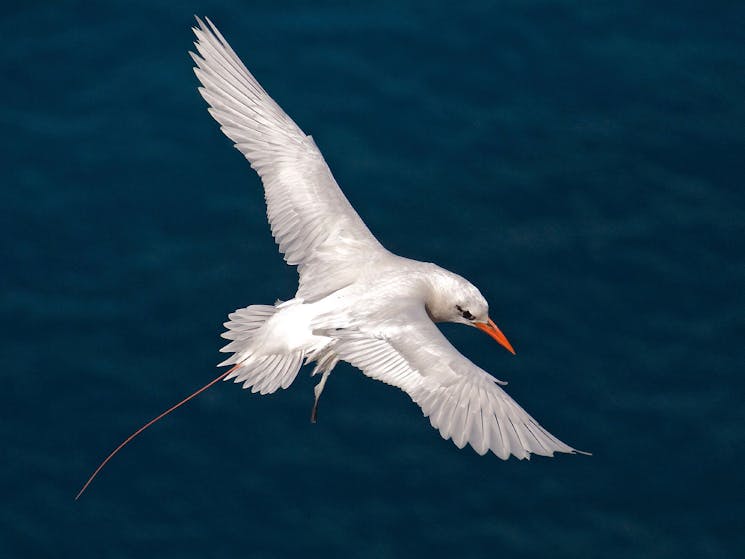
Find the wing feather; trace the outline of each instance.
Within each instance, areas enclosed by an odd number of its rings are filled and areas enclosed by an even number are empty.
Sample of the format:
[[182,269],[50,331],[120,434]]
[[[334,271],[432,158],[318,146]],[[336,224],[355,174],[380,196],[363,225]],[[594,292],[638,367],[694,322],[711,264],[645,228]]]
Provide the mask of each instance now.
[[557,452],[570,453],[579,452],[559,440],[544,429],[499,386],[497,380],[464,357],[449,343],[427,316],[423,309],[405,309],[406,322],[392,325],[390,320],[378,327],[369,323],[356,329],[350,328],[335,332],[334,352],[342,359],[361,369],[367,376],[402,389],[422,408],[424,414],[445,439],[451,439],[460,449],[468,443],[481,455],[491,451],[503,460],[512,455],[520,459],[530,458],[531,454],[550,456]]
[[194,71],[202,86],[199,91],[210,106],[209,112],[262,179],[271,231],[287,263],[297,265],[300,278],[297,296],[308,301],[316,300],[355,281],[362,263],[369,261],[375,253],[386,252],[365,225],[343,194],[312,138],[306,135],[266,92],[251,74],[215,26],[208,19],[206,24],[197,17],[198,26],[194,28],[196,53],[190,53],[196,65]]

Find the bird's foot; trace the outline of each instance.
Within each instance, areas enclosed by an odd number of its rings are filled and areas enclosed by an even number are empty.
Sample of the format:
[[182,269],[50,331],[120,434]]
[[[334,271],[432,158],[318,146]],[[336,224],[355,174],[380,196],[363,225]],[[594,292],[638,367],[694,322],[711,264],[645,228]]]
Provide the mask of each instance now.
[[317,413],[318,405],[321,394],[323,391],[328,377],[331,371],[324,372],[320,381],[315,387],[314,390],[315,399],[311,413],[311,417],[310,419],[311,423],[316,423],[317,419]]

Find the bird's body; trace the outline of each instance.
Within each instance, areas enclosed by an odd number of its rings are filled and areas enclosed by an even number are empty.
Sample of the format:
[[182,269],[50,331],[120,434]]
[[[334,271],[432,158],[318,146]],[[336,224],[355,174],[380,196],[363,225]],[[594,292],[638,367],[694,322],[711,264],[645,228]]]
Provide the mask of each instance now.
[[[271,307],[256,305],[235,311],[226,324],[228,331],[222,336],[232,341],[222,351],[234,353],[220,365],[242,365],[225,378],[244,383],[245,388],[252,387],[254,392],[270,393],[281,385],[272,382],[270,373],[262,377],[256,374],[253,365],[272,357],[299,354],[305,359],[305,363],[320,362],[314,372],[325,372],[335,356],[344,351],[344,340],[352,335],[366,334],[381,339],[413,340],[418,334],[411,319],[438,320],[439,316],[449,305],[443,302],[442,294],[465,283],[464,279],[433,264],[407,259],[383,251],[378,257],[359,265],[355,281],[315,300],[307,300],[297,297]],[[419,315],[418,311],[425,311],[426,317]],[[295,370],[285,377],[294,376]]]
[[[435,265],[402,258],[390,253],[383,253],[371,261],[359,263],[355,281],[316,299],[306,299],[299,296],[287,301],[278,301],[272,314],[261,327],[256,329],[249,342],[241,336],[241,317],[248,313],[244,308],[230,315],[231,321],[225,324],[230,329],[222,336],[235,341],[221,350],[235,354],[224,362],[220,365],[232,365],[242,360],[246,355],[263,356],[302,351],[306,357],[320,354],[334,344],[335,338],[329,329],[363,329],[379,322],[400,327],[405,325],[405,310],[412,306],[428,308],[427,302],[431,301],[436,309],[437,291],[436,285],[444,284],[453,275]],[[239,377],[235,371],[231,378]]]
[[305,134],[261,87],[212,23],[199,20],[196,35],[195,73],[203,86],[198,89],[210,106],[209,112],[262,179],[270,228],[288,264],[298,266],[299,286],[293,299],[273,305],[252,305],[230,314],[223,336],[232,341],[222,350],[233,354],[220,365],[233,365],[218,378],[139,429],[106,458],[81,490],[78,497],[113,455],[147,427],[222,378],[231,379],[263,395],[289,386],[304,363],[316,363],[312,374],[323,374],[316,390],[316,405],[331,370],[341,359],[352,364],[368,376],[404,390],[446,439],[451,438],[458,448],[470,444],[480,455],[490,451],[502,458],[577,452],[544,429],[497,385],[501,383],[458,352],[435,326],[435,322],[456,322],[479,328],[514,353],[511,345],[489,317],[487,303],[477,288],[465,279],[434,264],[415,261],[392,254],[379,243],[344,196],[313,139]]

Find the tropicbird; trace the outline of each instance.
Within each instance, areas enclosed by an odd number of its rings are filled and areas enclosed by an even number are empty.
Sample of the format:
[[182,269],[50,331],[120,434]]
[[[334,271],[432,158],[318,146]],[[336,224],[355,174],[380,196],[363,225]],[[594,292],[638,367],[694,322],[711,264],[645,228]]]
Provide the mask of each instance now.
[[436,327],[437,322],[460,323],[480,329],[514,354],[514,348],[489,316],[487,303],[478,289],[462,277],[439,266],[398,256],[385,249],[368,229],[340,189],[315,142],[271,99],[208,17],[207,24],[197,17],[195,53],[190,52],[209,112],[262,179],[270,229],[287,263],[298,268],[299,286],[293,299],[273,305],[252,305],[230,314],[223,337],[232,341],[220,350],[233,354],[218,366],[233,365],[230,369],[132,434],[103,461],[78,494],[78,498],[101,469],[122,447],[154,423],[220,380],[231,380],[264,395],[290,386],[303,364],[316,363],[311,375],[321,374],[310,419],[315,422],[318,401],[331,371],[343,359],[370,377],[405,391],[445,439],[451,439],[459,449],[468,444],[481,456],[490,451],[500,458],[530,458],[530,454],[581,453],[550,434],[500,387],[503,382],[490,375],[459,353]]

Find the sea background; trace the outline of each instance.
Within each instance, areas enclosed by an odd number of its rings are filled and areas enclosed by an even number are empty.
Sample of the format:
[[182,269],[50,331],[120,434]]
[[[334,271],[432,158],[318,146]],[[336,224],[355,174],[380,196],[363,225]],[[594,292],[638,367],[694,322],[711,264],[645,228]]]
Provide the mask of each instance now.
[[[326,3],[320,2],[27,2],[4,6],[2,20],[0,123],[2,127],[0,433],[2,437],[0,557],[325,557],[732,558],[745,556],[745,5],[741,2],[591,2],[563,1]],[[208,115],[188,58],[194,13],[211,17],[272,96],[316,140],[347,196],[384,245],[402,255],[438,263],[471,279],[490,301],[492,315],[518,351],[515,358],[475,330],[451,325],[442,328],[462,353],[509,384],[507,391],[555,435],[593,455],[504,461],[444,442],[404,393],[369,379],[349,366],[338,366],[323,395],[316,426],[308,422],[314,382],[304,369],[291,389],[263,398],[221,383],[143,434],[111,462],[78,502],[72,497],[101,459],[128,433],[216,375],[222,323],[234,308],[292,297],[297,274],[283,263],[268,231],[259,180]]]

